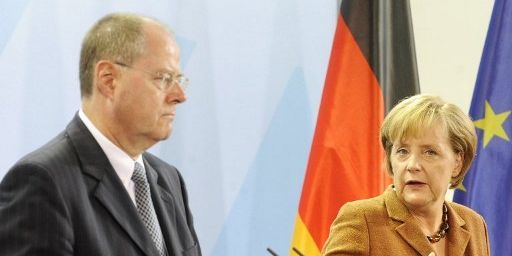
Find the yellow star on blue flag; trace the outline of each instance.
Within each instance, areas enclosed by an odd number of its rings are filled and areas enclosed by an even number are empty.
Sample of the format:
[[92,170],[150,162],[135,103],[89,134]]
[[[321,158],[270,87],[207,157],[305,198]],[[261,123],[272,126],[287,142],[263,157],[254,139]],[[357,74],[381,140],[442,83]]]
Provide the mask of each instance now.
[[512,132],[512,118],[509,118],[512,108],[512,4],[507,0],[495,0],[493,11],[481,60],[470,109],[470,115],[474,121],[478,138],[478,146],[475,157],[463,181],[454,194],[454,202],[466,205],[482,215],[487,225],[491,255],[512,255],[512,212],[510,208],[512,204],[512,154],[512,144],[509,138]]
[[484,148],[487,146],[491,139],[495,136],[499,137],[509,142],[509,138],[504,128],[503,129],[503,124],[508,117],[510,115],[511,111],[502,112],[497,115],[488,101],[485,101],[485,118],[475,121],[474,122],[475,126],[483,130],[484,132],[484,136],[483,140],[484,144]]

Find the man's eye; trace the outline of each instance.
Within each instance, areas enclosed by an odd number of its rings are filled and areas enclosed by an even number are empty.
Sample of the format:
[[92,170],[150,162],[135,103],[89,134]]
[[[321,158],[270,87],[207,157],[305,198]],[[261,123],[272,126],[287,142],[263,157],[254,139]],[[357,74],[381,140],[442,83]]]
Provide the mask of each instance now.
[[165,75],[162,75],[155,77],[155,80],[157,80],[164,84],[164,85],[169,83],[171,80],[171,76],[167,75],[163,74]]

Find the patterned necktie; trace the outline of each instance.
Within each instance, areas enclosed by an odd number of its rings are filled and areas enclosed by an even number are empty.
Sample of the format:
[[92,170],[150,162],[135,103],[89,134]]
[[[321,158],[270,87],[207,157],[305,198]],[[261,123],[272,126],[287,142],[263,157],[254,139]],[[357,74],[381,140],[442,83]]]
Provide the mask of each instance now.
[[166,255],[164,246],[165,246],[162,238],[162,234],[151,198],[149,185],[144,168],[137,162],[135,162],[135,166],[133,174],[131,178],[135,184],[135,198],[137,208],[139,215],[147,229],[158,251],[160,256]]

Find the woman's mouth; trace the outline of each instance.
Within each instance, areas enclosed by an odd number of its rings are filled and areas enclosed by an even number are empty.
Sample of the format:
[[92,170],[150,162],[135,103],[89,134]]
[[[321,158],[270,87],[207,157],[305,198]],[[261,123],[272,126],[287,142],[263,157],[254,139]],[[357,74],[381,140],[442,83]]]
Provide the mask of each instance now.
[[414,180],[410,180],[405,183],[406,186],[413,187],[419,187],[425,185],[426,185],[426,183],[421,181]]

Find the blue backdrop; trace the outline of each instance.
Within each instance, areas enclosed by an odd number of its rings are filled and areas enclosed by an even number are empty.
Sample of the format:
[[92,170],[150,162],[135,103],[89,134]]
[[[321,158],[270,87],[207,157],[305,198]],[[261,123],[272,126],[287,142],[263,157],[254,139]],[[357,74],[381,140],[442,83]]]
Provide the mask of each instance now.
[[78,60],[81,41],[85,33],[96,20],[108,13],[116,11],[130,11],[155,17],[168,24],[175,32],[182,50],[182,64],[191,81],[187,102],[179,107],[173,137],[150,150],[179,168],[187,183],[198,233],[205,255],[267,255],[266,248],[270,247],[281,255],[287,254],[295,217],[330,51],[338,8],[336,1],[292,0],[270,1],[201,0],[93,1],[50,1],[8,0],[0,2],[0,115],[2,122],[0,129],[0,179],[19,157],[38,147],[61,131],[79,108]]

